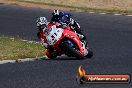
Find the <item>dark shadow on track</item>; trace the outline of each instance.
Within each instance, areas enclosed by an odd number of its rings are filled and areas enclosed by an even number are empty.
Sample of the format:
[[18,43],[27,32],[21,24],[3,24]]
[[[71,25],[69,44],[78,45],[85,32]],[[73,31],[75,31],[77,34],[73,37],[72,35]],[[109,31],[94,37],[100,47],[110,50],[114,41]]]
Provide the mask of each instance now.
[[44,57],[39,59],[43,60],[85,60],[86,58],[85,59],[81,59],[73,57],[61,56],[58,57],[53,59],[48,59]]

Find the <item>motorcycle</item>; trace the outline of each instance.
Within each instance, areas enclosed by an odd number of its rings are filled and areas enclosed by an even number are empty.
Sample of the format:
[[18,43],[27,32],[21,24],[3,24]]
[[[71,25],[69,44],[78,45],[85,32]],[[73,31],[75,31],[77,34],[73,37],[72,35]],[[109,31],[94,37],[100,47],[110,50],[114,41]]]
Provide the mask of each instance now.
[[[88,45],[84,44],[86,43],[81,41],[80,40],[77,34],[68,26],[65,28],[57,28],[56,25],[52,25],[54,26],[51,26],[51,28],[46,30],[45,34],[46,36],[47,42],[52,51],[51,54],[49,51],[50,55],[48,53],[46,54],[48,58],[56,58],[57,56],[61,56],[63,54],[67,55],[69,57],[75,57],[80,59],[85,58],[91,58],[93,56],[93,52],[92,49],[89,48]],[[44,40],[42,39],[41,39],[42,41]]]

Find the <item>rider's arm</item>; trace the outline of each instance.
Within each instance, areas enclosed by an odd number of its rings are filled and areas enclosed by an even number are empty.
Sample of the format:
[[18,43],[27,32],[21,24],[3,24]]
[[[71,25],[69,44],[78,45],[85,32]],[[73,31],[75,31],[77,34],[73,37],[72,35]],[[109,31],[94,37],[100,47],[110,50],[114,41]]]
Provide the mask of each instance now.
[[70,22],[70,18],[72,18],[70,13],[68,13],[67,23],[69,26]]
[[44,37],[44,32],[39,32],[38,35],[42,42],[45,48],[48,48],[49,46],[47,42],[47,40],[45,36]]
[[80,27],[79,23],[74,20],[74,25],[78,28],[80,29]]

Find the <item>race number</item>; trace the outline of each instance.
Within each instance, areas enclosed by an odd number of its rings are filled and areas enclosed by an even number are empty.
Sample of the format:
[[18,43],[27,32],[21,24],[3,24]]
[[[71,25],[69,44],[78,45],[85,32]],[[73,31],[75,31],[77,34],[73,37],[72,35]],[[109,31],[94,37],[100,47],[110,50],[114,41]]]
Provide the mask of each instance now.
[[47,38],[49,45],[51,45],[55,44],[58,39],[59,41],[60,36],[61,38],[62,32],[63,32],[61,28],[56,28],[56,26],[52,26],[49,30],[50,30],[48,34]]

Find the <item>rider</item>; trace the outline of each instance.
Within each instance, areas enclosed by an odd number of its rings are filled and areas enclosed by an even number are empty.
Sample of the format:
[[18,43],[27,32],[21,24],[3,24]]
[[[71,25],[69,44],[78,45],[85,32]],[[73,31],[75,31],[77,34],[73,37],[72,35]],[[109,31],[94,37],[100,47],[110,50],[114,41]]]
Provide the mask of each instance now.
[[[39,17],[36,22],[37,24],[38,33],[37,34],[38,38],[41,39],[42,42],[44,46],[47,50],[46,55],[50,58],[54,57],[55,56],[52,56],[56,54],[56,52],[55,53],[53,47],[49,46],[47,42],[48,42],[46,38],[46,34],[48,31],[50,27],[51,29],[51,25],[52,27],[53,25],[57,27],[55,28],[59,28],[63,26],[59,24],[55,24],[55,25],[52,23],[46,21],[48,20],[44,17]],[[64,29],[67,28],[65,29],[69,28],[70,30],[70,28],[66,26],[65,28],[64,26]],[[58,52],[57,54],[58,55]]]
[[70,13],[61,12],[58,10],[54,10],[52,14],[53,15],[51,19],[51,23],[56,22],[63,24],[69,25],[71,28],[72,29],[76,32],[81,40],[85,40],[86,38],[86,37],[82,32],[80,28],[80,25],[72,18]]
[[46,31],[50,26],[51,25],[53,24],[48,23],[46,18],[44,17],[39,17],[36,22],[37,24],[38,33],[37,34],[38,38],[41,39],[42,42],[44,46],[47,50],[46,51],[46,55],[50,58],[54,57],[52,55],[53,51],[52,47],[48,47],[50,46],[48,45],[45,33]]

